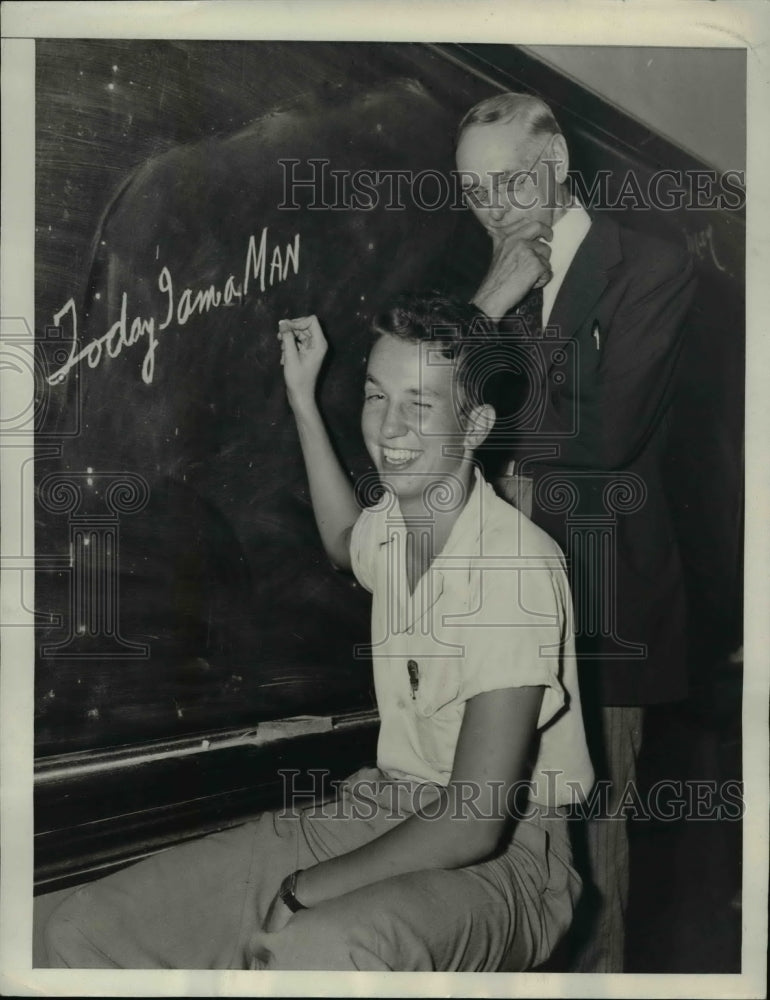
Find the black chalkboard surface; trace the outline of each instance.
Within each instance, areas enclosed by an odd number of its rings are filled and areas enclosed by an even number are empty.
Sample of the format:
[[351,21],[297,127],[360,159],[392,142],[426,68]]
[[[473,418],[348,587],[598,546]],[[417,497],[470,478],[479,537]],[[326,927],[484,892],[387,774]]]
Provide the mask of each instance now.
[[[72,587],[62,628],[43,631],[39,687],[44,690],[39,733],[80,742],[117,742],[296,714],[370,705],[368,663],[353,656],[354,645],[366,641],[367,601],[352,580],[334,574],[319,547],[295,431],[282,383],[276,334],[278,317],[316,312],[322,317],[334,349],[329,373],[321,390],[323,408],[345,464],[360,475],[367,467],[358,429],[368,317],[406,286],[425,284],[450,232],[451,215],[388,209],[386,196],[372,212],[335,211],[335,178],[325,175],[319,187],[284,191],[286,159],[297,178],[326,160],[350,174],[375,164],[416,172],[449,164],[451,122],[420,85],[400,78],[375,88],[346,87],[329,98],[311,96],[229,135],[175,148],[143,165],[119,190],[99,226],[82,306],[72,296],[54,316],[70,351],[48,379],[68,402],[59,412],[62,432],[76,414],[80,429],[64,444],[56,472],[39,469],[40,505],[49,515],[69,517],[72,575],[91,576],[85,587],[103,587],[98,597]],[[114,531],[100,528],[103,518],[114,518]]]
[[[210,803],[208,829],[257,804],[249,789],[273,775],[280,754],[198,753],[215,735],[299,715],[352,715],[372,708],[369,664],[354,653],[368,635],[368,595],[327,563],[318,542],[293,420],[285,400],[275,333],[279,317],[316,312],[325,324],[333,353],[320,391],[338,454],[354,476],[369,470],[357,426],[368,317],[401,290],[431,284],[470,294],[486,268],[490,248],[480,228],[450,200],[431,210],[409,198],[389,208],[394,171],[450,171],[454,125],[470,105],[500,89],[528,89],[550,101],[568,139],[574,167],[589,178],[606,169],[615,188],[630,168],[646,179],[661,166],[688,171],[703,165],[512,46],[46,40],[37,43],[36,320],[43,379],[36,456],[36,713],[38,868],[52,878],[79,854],[100,862],[202,830],[202,796]],[[692,601],[693,663],[726,651],[740,639],[744,221],[738,210],[633,211],[620,205],[612,214],[689,246],[703,277],[690,320],[672,418],[668,482]],[[338,191],[333,171],[383,171],[374,208],[334,211]],[[320,187],[299,189],[287,200],[281,161],[297,161],[294,177],[309,178],[309,161],[329,164]],[[354,739],[336,752],[347,768],[359,763]],[[323,756],[314,742],[311,765]]]

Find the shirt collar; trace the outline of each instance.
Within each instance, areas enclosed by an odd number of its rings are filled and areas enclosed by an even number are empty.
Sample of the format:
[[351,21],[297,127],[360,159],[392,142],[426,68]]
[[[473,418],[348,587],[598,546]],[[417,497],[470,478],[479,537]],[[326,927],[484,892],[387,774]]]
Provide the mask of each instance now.
[[[478,468],[474,467],[472,486],[468,500],[453,525],[448,538],[441,552],[435,556],[436,561],[451,556],[463,556],[479,554],[479,550],[483,519],[491,498],[497,497],[494,491],[484,478]],[[399,531],[405,530],[405,524],[398,500],[386,489],[385,494],[375,507],[386,511],[383,525],[384,529],[380,544],[386,544],[392,540],[394,530]]]
[[591,225],[591,217],[577,199],[574,204],[567,209],[564,214],[553,226],[553,238],[551,242],[551,256],[549,261],[554,279],[563,276],[569,267],[580,245],[587,233]]
[[478,554],[483,519],[490,492],[494,497],[494,492],[475,466],[471,491],[466,504],[453,525],[448,538],[442,550],[438,555],[438,559],[451,556],[461,556]]

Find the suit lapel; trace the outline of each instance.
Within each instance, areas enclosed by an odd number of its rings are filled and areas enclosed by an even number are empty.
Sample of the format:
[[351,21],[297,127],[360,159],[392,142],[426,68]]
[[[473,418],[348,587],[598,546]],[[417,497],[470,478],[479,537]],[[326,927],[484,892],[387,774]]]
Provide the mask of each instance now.
[[618,225],[604,216],[592,217],[592,225],[580,246],[566,274],[555,300],[548,325],[560,327],[562,339],[572,338],[602,294],[608,282],[608,271],[622,259]]

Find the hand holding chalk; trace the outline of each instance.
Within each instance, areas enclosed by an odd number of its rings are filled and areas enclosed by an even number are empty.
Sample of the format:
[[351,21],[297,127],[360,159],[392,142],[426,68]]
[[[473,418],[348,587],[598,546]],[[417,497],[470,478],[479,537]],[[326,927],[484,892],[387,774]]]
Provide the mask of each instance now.
[[314,404],[316,383],[328,346],[317,317],[311,316],[280,320],[278,336],[281,343],[281,360],[289,403],[295,411],[309,404]]

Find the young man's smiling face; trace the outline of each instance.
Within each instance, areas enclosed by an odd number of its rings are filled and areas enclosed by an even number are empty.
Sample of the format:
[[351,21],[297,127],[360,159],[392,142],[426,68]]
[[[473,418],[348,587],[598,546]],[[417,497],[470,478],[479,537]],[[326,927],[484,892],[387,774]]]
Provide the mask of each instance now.
[[365,395],[362,416],[362,428],[365,444],[383,482],[392,488],[405,511],[405,505],[416,511],[424,510],[424,492],[436,482],[445,482],[453,492],[462,484],[467,495],[471,470],[468,460],[472,453],[471,442],[460,409],[453,361],[441,357],[439,345],[430,341],[412,342],[384,334],[375,343],[370,353],[364,391]]

